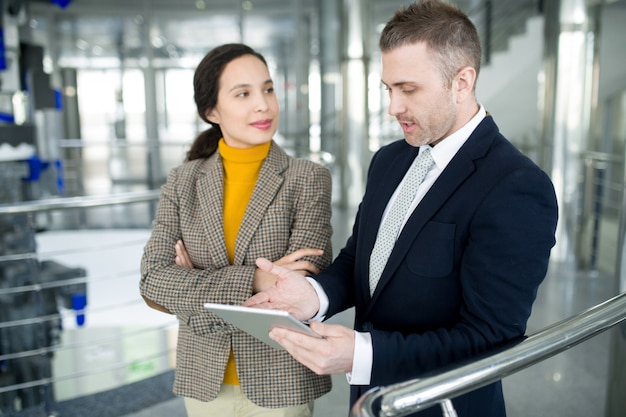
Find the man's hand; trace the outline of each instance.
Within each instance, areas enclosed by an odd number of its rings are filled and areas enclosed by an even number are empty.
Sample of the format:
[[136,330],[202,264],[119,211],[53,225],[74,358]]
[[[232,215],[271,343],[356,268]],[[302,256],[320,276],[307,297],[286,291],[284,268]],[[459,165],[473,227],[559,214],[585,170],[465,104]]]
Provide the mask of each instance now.
[[355,331],[340,325],[334,325],[317,322],[311,322],[310,328],[324,338],[320,339],[282,328],[275,328],[269,333],[270,337],[281,345],[298,361],[319,375],[325,375],[345,373],[352,371],[355,341]]
[[[320,272],[318,267],[310,261],[304,260],[301,258],[323,255],[323,250],[311,248],[304,248],[295,251],[274,262],[274,264],[299,273],[303,276],[315,274]],[[253,283],[253,291],[256,293],[263,291],[274,285],[276,281],[276,276],[259,268],[255,272]]]
[[312,318],[319,310],[319,300],[316,291],[303,275],[298,272],[277,265],[264,258],[259,258],[256,262],[257,266],[262,270],[276,276],[276,284],[256,294],[244,302],[243,306],[287,311],[298,319],[303,321]]

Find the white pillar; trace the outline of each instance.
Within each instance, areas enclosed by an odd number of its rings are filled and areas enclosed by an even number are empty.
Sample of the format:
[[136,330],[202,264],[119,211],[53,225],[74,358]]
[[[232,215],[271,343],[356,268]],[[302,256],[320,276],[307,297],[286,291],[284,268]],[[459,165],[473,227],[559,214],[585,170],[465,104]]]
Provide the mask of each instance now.
[[585,5],[585,0],[547,0],[545,4],[544,97],[541,163],[550,174],[555,186],[559,205],[559,223],[557,229],[557,243],[552,252],[552,259],[557,261],[574,262],[576,258],[576,237],[580,232],[579,216],[581,191],[578,182],[581,170],[580,155],[587,147],[592,116],[595,111],[595,98],[597,95],[596,34],[598,27],[596,15],[597,7]]

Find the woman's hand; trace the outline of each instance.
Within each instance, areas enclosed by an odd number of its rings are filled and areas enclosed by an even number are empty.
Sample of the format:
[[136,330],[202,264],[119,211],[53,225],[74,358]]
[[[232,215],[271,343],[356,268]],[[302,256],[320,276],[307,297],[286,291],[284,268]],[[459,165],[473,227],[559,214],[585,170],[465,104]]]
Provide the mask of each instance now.
[[175,260],[175,264],[181,267],[188,269],[193,269],[193,265],[190,258],[188,253],[182,241],[183,240],[178,240],[175,246],[176,255]]
[[[323,250],[310,248],[303,248],[286,255],[274,262],[274,264],[298,273],[303,276],[312,275],[316,274],[320,272],[319,268],[309,261],[301,259],[306,257],[323,255]],[[276,276],[260,269],[256,269],[253,284],[253,292],[255,293],[263,291],[275,284],[276,280]]]
[[[307,260],[301,260],[305,257],[318,256],[323,255],[323,250],[310,248],[303,248],[286,255],[273,263],[287,269],[298,273],[303,276],[316,274],[320,272],[319,268],[311,262]],[[275,284],[276,280],[276,276],[257,268],[253,280],[253,292],[256,293],[267,289]],[[186,269],[193,269],[193,264],[185,247],[182,241],[178,240],[175,246],[176,255],[175,260],[175,264]]]
[[297,271],[303,276],[316,274],[320,272],[319,268],[311,262],[306,260],[302,260],[303,257],[319,256],[323,255],[323,250],[310,248],[304,248],[295,251],[290,254],[284,256],[273,263],[293,271]]

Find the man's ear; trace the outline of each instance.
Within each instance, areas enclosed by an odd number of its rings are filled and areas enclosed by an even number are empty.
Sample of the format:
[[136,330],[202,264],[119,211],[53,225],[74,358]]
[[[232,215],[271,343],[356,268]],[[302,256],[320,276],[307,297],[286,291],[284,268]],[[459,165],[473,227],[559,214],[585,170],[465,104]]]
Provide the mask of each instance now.
[[462,68],[457,74],[453,83],[453,87],[458,98],[463,101],[474,93],[474,89],[476,80],[476,70],[469,66]]

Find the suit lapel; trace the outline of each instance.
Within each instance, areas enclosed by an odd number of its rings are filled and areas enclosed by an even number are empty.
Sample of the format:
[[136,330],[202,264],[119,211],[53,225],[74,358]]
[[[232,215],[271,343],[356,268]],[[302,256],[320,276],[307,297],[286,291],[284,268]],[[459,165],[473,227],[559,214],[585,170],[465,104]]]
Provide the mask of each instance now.
[[377,178],[371,178],[372,184],[366,192],[373,194],[367,197],[370,202],[367,207],[367,211],[363,212],[363,217],[366,221],[367,232],[363,234],[363,247],[369,255],[372,251],[377,235],[384,211],[391,197],[417,155],[418,149],[407,144],[403,151],[394,157],[388,162],[380,162],[386,164],[386,170],[381,174],[376,174]]
[[[367,262],[364,271],[369,271],[369,257],[373,249],[384,211],[391,197],[409,168],[418,153],[418,148],[406,144],[397,155],[391,158],[389,162],[385,161],[379,162],[386,165],[385,170],[381,175],[377,173],[375,178],[371,178],[371,185],[366,192],[373,194],[366,199],[371,203],[363,206],[364,211],[362,214],[365,224],[366,232],[362,234],[363,244],[363,248]],[[369,299],[370,295],[369,284],[368,278],[361,281],[361,290],[365,299]],[[374,159],[371,164],[378,163]]]
[[462,156],[458,155],[451,162],[422,200],[411,215],[399,236],[397,241],[388,260],[387,265],[379,281],[376,291],[383,288],[403,261],[409,249],[412,245],[415,239],[425,225],[434,215],[454,191],[474,170],[474,164],[464,153]]
[[377,295],[390,279],[406,256],[407,252],[422,229],[454,192],[475,170],[474,159],[481,157],[486,153],[497,132],[497,128],[490,117],[486,117],[475,130],[453,158],[435,182],[411,215],[399,236],[386,265],[373,296],[372,301],[376,299]]
[[288,156],[273,141],[268,154],[262,165],[250,200],[254,204],[249,204],[243,219],[236,239],[234,264],[239,265],[243,264],[248,248],[256,230],[263,219],[268,208],[274,200],[284,181],[283,173],[287,168],[289,163]]
[[197,187],[198,199],[208,243],[208,253],[211,253],[214,258],[215,265],[227,265],[230,263],[226,249],[223,225],[223,186],[224,182],[223,167],[220,157],[216,151],[204,164],[203,169],[203,175],[199,177]]

